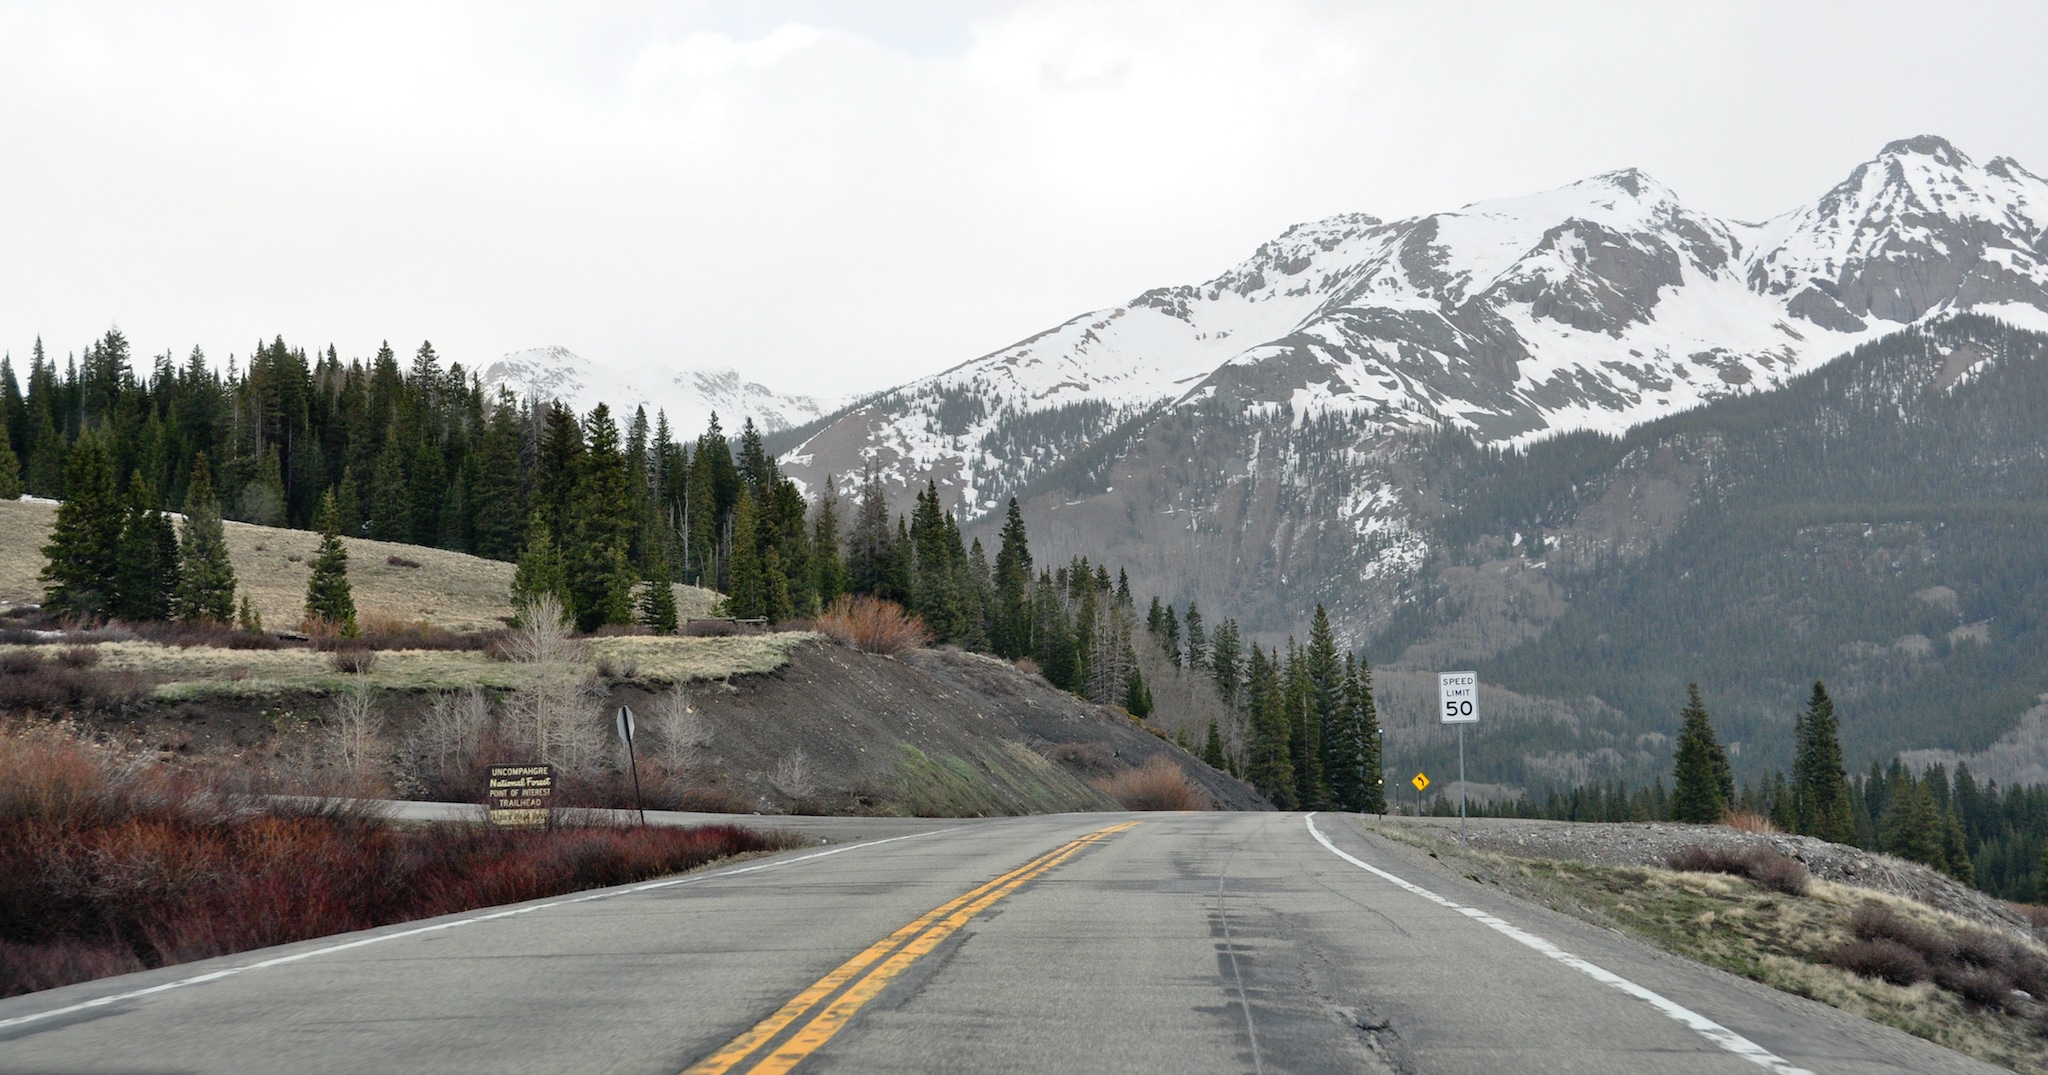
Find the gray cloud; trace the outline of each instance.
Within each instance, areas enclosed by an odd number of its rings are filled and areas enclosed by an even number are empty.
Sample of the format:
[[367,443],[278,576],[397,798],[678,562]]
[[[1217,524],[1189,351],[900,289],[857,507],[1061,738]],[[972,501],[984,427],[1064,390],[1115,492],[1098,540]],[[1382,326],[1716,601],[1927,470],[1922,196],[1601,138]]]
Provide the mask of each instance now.
[[386,336],[407,349],[424,337],[466,364],[546,342],[619,364],[735,365],[790,391],[841,391],[889,383],[987,351],[1086,308],[1215,273],[1291,222],[1347,210],[1398,216],[1557,185],[1609,167],[1642,166],[1707,213],[1763,218],[1819,193],[1890,138],[1936,130],[1979,157],[2010,153],[2041,171],[2048,159],[2028,48],[2048,27],[2038,5],[1739,4],[1707,5],[1032,3],[972,5],[877,2],[665,5],[5,6],[0,17],[0,343],[20,360],[37,332],[61,355],[118,322],[143,351],[246,353],[259,335],[366,355]]

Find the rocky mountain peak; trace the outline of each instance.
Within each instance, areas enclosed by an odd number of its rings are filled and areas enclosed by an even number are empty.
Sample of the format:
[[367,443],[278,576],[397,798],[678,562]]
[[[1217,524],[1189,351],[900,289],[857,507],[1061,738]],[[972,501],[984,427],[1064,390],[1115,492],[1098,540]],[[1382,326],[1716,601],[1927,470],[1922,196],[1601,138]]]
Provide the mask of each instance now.
[[1878,155],[1882,158],[1913,155],[1930,157],[1943,166],[1954,168],[1966,167],[1971,163],[1969,159],[1944,138],[1937,135],[1923,134],[1908,138],[1895,140],[1885,145]]

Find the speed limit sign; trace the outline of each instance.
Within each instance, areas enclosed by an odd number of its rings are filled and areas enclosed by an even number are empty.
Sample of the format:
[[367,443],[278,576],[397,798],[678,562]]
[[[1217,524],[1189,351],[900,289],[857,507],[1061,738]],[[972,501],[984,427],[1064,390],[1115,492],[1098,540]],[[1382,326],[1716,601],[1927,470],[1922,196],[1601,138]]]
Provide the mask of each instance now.
[[1439,673],[1440,697],[1439,715],[1441,724],[1460,724],[1475,723],[1479,721],[1476,671]]

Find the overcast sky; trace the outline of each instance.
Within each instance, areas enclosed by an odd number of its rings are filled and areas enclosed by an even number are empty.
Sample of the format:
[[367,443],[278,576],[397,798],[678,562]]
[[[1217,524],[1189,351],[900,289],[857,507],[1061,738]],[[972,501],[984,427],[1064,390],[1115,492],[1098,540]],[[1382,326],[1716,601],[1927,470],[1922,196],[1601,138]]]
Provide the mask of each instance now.
[[61,356],[118,324],[139,351],[245,355],[259,336],[365,356],[385,337],[407,352],[424,338],[471,367],[516,349],[554,343],[610,365],[733,366],[778,390],[835,393],[899,384],[1154,286],[1208,279],[1293,222],[1357,210],[1392,218],[1556,186],[1610,168],[1641,166],[1702,212],[1758,220],[1815,197],[1893,137],[1940,132],[1979,160],[2003,154],[2048,172],[2048,94],[2040,83],[2048,4],[1924,3],[1321,4],[853,2],[231,5],[37,3],[0,5],[0,344],[22,368],[37,333]]

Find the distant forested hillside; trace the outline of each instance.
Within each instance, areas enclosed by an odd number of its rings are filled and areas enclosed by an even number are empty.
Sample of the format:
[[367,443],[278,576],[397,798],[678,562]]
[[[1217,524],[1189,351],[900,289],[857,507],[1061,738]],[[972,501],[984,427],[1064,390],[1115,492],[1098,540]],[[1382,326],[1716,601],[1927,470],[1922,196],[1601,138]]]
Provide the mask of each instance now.
[[[1487,681],[1524,694],[1565,700],[1595,696],[1613,710],[1606,732],[1621,744],[1633,733],[1672,733],[1688,681],[1700,682],[1745,774],[1787,764],[1792,710],[1815,679],[1825,679],[1838,700],[1851,768],[1914,746],[1977,750],[2008,730],[2048,686],[2048,336],[1964,315],[1869,344],[1777,391],[1733,398],[1641,427],[1618,439],[1581,434],[1503,455],[1448,436],[1431,450],[1430,473],[1453,508],[1435,524],[1442,552],[1424,576],[1515,554],[1549,572],[1567,607],[1533,637],[1477,662]],[[1573,558],[1564,540],[1593,512],[1645,496],[1653,478],[1685,493],[1681,522],[1642,547]],[[1602,729],[1560,720],[1501,729],[1497,748],[1481,753],[1475,778],[1534,784],[1526,756],[1583,749]],[[1389,660],[1474,610],[1425,586],[1423,600],[1378,639],[1373,652]],[[1645,780],[1669,762],[1654,740],[1610,757],[1615,774]]]

